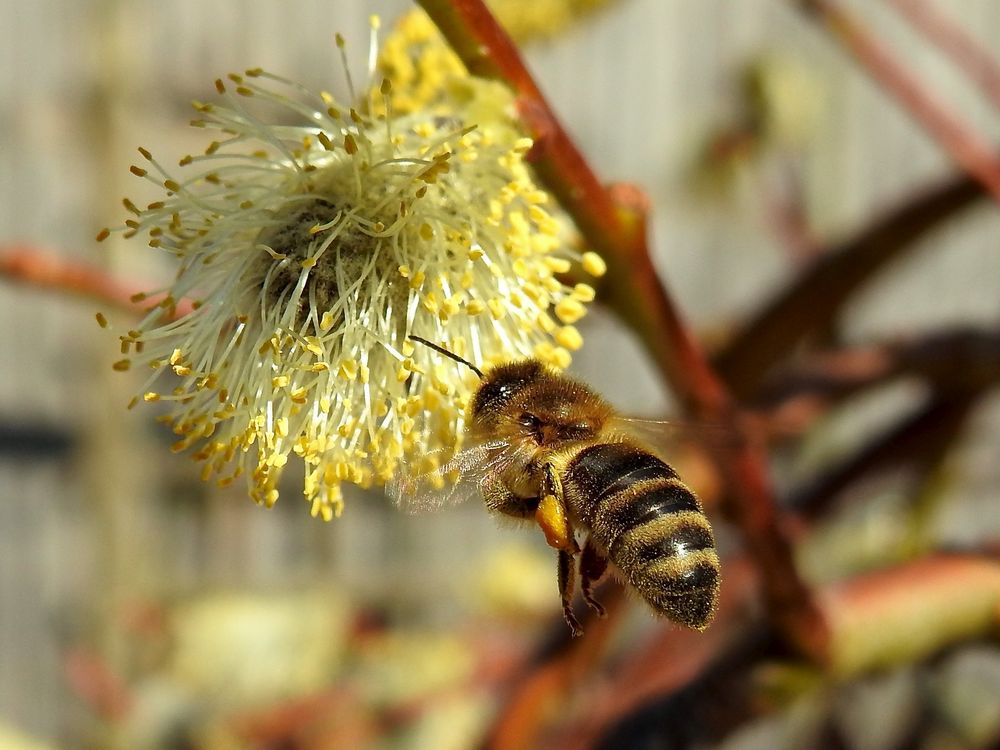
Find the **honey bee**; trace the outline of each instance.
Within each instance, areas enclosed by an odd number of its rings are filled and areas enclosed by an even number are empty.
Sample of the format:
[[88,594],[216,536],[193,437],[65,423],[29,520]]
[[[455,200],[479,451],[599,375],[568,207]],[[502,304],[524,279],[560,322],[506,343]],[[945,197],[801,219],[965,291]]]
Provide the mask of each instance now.
[[[471,445],[435,473],[439,476],[457,471],[473,481],[491,513],[536,522],[557,552],[558,586],[564,617],[575,637],[583,632],[571,606],[578,573],[584,601],[602,617],[605,609],[593,598],[593,588],[609,566],[658,613],[680,624],[702,631],[709,625],[717,607],[720,585],[720,564],[711,527],[697,496],[678,477],[677,472],[622,426],[628,421],[620,418],[608,402],[587,385],[559,373],[533,358],[497,365],[485,373],[457,355],[416,336],[410,337],[471,368],[482,379],[469,405],[467,436]],[[397,494],[420,490],[404,480],[396,489]],[[581,551],[577,533],[585,536]]]

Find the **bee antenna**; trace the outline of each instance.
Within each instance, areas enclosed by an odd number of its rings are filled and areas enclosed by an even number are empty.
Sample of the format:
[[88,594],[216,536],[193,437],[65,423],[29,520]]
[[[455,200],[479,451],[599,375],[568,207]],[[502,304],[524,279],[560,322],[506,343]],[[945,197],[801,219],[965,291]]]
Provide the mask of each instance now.
[[408,338],[426,345],[449,358],[468,367],[481,379],[484,377],[483,372],[478,368],[469,362],[450,351],[421,337],[410,334]]

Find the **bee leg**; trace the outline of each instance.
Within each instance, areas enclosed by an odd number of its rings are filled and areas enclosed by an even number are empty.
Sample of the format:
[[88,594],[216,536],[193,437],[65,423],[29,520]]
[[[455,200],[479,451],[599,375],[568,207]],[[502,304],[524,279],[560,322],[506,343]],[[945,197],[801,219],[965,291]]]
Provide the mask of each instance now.
[[584,601],[602,618],[606,617],[606,610],[593,596],[592,589],[601,579],[606,571],[607,565],[607,559],[597,550],[589,536],[585,543],[580,562],[581,588]]
[[573,637],[583,636],[583,630],[572,609],[574,578],[573,554],[563,550],[558,550],[558,583],[564,618],[571,630]]

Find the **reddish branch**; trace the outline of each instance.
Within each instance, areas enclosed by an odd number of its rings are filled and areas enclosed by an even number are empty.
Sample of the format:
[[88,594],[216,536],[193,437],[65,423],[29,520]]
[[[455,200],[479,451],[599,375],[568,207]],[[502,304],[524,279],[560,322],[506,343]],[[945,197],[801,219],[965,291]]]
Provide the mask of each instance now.
[[985,389],[1000,384],[1000,329],[982,329],[971,327],[959,327],[921,337],[857,346],[810,355],[803,363],[778,371],[763,384],[756,405],[769,411],[792,409],[806,401],[813,408],[821,409],[863,390],[901,376],[914,376],[945,393],[959,393]]
[[830,34],[839,41],[884,89],[904,105],[917,122],[926,130],[963,170],[973,177],[1000,203],[1000,162],[987,141],[965,123],[953,115],[951,109],[940,102],[867,30],[858,18],[835,2],[828,0],[797,0],[797,4],[813,18],[822,23]]
[[906,19],[927,38],[936,45],[959,67],[990,101],[995,108],[1000,110],[1000,65],[988,49],[951,19],[925,0],[886,0]]
[[[937,554],[917,561],[869,573],[820,590],[819,596],[832,627],[831,672],[842,680],[903,664],[918,663],[955,645],[992,636],[1000,623],[1000,560],[986,556]],[[744,638],[729,645],[708,667],[689,680],[684,657],[675,661],[657,660],[647,665],[650,671],[659,666],[666,690],[650,693],[643,705],[633,705],[634,687],[622,683],[620,693],[603,697],[612,703],[621,701],[631,706],[626,713],[605,712],[603,705],[586,707],[580,724],[568,728],[565,734],[570,740],[554,747],[646,746],[651,740],[667,738],[677,747],[716,746],[751,719],[788,708],[788,700],[775,700],[778,691],[787,697],[830,687],[831,681],[776,656],[773,645],[756,623],[742,626]],[[612,679],[616,682],[625,674],[634,674],[635,664],[626,664]],[[815,741],[808,746],[828,746]]]
[[[112,277],[104,270],[90,264],[69,260],[36,247],[25,245],[0,246],[0,278],[32,286],[70,294],[138,315],[145,315],[164,296],[137,297],[142,294],[137,286],[123,284]],[[192,310],[189,302],[182,300],[177,303],[175,315],[181,317]]]
[[[738,432],[736,408],[724,386],[709,365],[706,357],[660,282],[649,254],[645,198],[637,189],[622,186],[608,190],[604,188],[555,115],[522,60],[517,48],[480,0],[420,0],[422,5],[472,73],[506,82],[517,95],[522,119],[536,141],[532,155],[534,168],[593,247],[608,261],[608,299],[640,335],[688,412],[704,420],[720,422]],[[790,643],[816,660],[825,658],[827,632],[809,591],[795,570],[788,542],[780,528],[762,451],[748,441],[737,441],[720,449],[717,458],[734,498],[727,511],[742,531],[749,551],[763,572],[765,597],[769,612]]]
[[131,296],[138,290],[129,288],[113,279],[104,271],[88,264],[71,261],[35,247],[20,245],[0,246],[0,276],[10,280],[38,287],[67,292],[124,310],[135,311],[139,309],[138,305],[131,301]]
[[806,487],[793,495],[787,503],[808,519],[813,520],[823,517],[839,494],[863,476],[890,466],[913,462],[928,465],[934,463],[934,459],[950,448],[972,413],[980,394],[975,391],[956,395],[938,395],[931,398],[923,405],[886,430],[878,434],[843,461],[817,477]]
[[859,235],[825,252],[761,307],[714,359],[716,367],[737,397],[746,398],[754,394],[771,366],[784,360],[791,351],[809,335],[824,331],[841,311],[846,301],[878,272],[914,246],[915,241],[974,203],[982,196],[981,187],[971,178],[958,178],[932,189],[922,196],[911,200],[863,230]]

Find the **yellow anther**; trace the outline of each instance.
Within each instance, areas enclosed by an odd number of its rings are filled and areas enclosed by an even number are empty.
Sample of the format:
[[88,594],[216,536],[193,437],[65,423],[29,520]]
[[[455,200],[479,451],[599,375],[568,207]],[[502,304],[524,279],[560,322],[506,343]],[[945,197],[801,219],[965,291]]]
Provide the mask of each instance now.
[[573,324],[582,318],[586,313],[586,308],[577,300],[572,297],[567,297],[555,305],[555,312],[558,318],[563,322],[567,324]]
[[568,325],[561,328],[556,332],[555,339],[560,345],[571,351],[576,351],[582,346],[583,342],[582,336],[574,326]]
[[506,307],[502,299],[496,298],[487,301],[487,306],[488,306],[492,316],[496,320],[501,320],[506,314]]
[[112,368],[116,371],[126,371],[130,369],[131,365],[131,361],[126,358],[117,361],[113,363]]
[[321,317],[320,323],[320,327],[323,332],[328,331],[333,327],[335,320],[334,314],[330,311],[325,311]]
[[103,313],[99,312],[95,313],[95,318],[98,324],[102,328],[107,328],[109,324],[107,319]]
[[595,252],[589,251],[584,253],[581,260],[583,269],[589,274],[595,277],[601,277],[606,273],[607,267],[605,261]]
[[347,359],[340,362],[338,369],[338,374],[343,378],[347,380],[354,380],[358,374],[358,362],[354,359]]
[[550,257],[546,257],[543,262],[553,273],[567,273],[571,267],[570,261],[562,258]]
[[272,387],[276,389],[284,388],[288,386],[290,379],[287,375],[280,375],[272,378]]
[[584,283],[579,283],[574,286],[572,293],[573,298],[574,298],[581,302],[588,303],[594,300],[596,296],[596,290],[591,286]]

